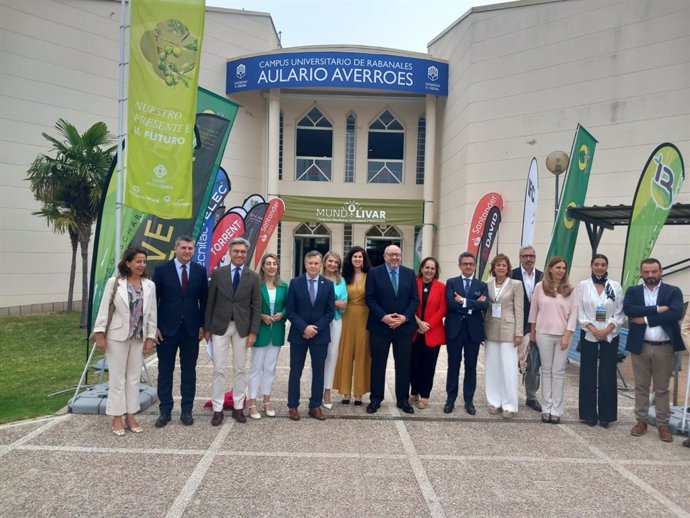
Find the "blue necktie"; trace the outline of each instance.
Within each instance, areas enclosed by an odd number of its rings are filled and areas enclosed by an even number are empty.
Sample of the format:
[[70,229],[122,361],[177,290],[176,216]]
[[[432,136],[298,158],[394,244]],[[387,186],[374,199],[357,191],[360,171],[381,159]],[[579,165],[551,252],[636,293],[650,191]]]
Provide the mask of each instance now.
[[398,291],[397,272],[396,270],[391,270],[390,275],[391,280],[394,291],[397,296]]
[[234,270],[233,281],[232,279],[233,292],[237,292],[238,287],[240,282],[240,274],[241,268],[237,266]]
[[309,279],[309,294],[312,305],[314,304],[316,297],[316,287],[315,285],[316,279]]
[[464,278],[464,286],[465,296],[469,295],[471,280],[466,278],[465,280]]

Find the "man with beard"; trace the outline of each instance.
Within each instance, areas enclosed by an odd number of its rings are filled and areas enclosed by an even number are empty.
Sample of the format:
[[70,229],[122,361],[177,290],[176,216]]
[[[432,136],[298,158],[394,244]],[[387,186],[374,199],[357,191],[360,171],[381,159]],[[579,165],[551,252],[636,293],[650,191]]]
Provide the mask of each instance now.
[[641,436],[647,431],[650,384],[653,380],[655,398],[656,419],[659,439],[670,443],[673,439],[668,427],[670,416],[669,380],[672,375],[675,351],[683,351],[685,347],[681,336],[679,322],[683,312],[683,297],[680,288],[661,282],[662,268],[658,259],[648,258],[642,261],[640,268],[643,285],[629,287],[626,292],[623,309],[625,314],[629,319],[629,329],[626,348],[631,354],[635,387],[635,416],[637,421],[630,433],[634,436]]

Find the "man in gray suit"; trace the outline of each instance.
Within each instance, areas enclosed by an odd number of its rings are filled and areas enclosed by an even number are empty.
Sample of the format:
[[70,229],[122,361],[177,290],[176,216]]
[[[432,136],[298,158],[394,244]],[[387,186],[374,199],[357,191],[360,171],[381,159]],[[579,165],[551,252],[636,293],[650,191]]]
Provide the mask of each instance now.
[[250,242],[242,238],[235,238],[230,242],[229,251],[231,264],[217,269],[213,272],[209,286],[204,325],[206,339],[212,341],[213,379],[212,384],[213,426],[219,426],[224,420],[223,407],[229,350],[232,346],[233,380],[233,396],[234,408],[231,415],[237,422],[246,423],[246,418],[243,413],[247,378],[246,371],[247,349],[253,346],[261,322],[261,301],[259,276],[245,265]]

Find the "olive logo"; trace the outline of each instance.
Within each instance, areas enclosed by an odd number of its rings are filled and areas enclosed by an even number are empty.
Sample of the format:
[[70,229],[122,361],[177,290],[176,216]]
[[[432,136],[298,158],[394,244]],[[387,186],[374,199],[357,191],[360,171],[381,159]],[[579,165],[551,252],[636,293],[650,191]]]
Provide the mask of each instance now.
[[578,167],[580,171],[584,171],[587,166],[591,156],[588,148],[586,144],[583,144],[580,148],[578,154]]
[[198,38],[192,35],[186,25],[177,19],[168,19],[158,23],[153,31],[146,31],[141,38],[140,46],[142,54],[151,64],[155,73],[164,81],[167,86],[173,87],[181,84],[188,88],[193,78],[193,73],[196,68],[196,54],[199,48]]
[[674,194],[673,190],[674,184],[674,173],[672,169],[663,163],[663,156],[660,154],[653,158],[657,165],[654,177],[650,184],[651,196],[658,208],[665,209],[670,209],[674,200]]
[[153,171],[156,177],[160,179],[166,176],[168,172],[166,167],[162,164],[157,164],[159,165],[155,166]]
[[568,204],[566,209],[564,212],[563,223],[566,228],[566,229],[571,230],[574,228],[575,224],[575,219],[569,217],[568,214],[568,209],[570,208],[577,207],[577,203],[573,201]]

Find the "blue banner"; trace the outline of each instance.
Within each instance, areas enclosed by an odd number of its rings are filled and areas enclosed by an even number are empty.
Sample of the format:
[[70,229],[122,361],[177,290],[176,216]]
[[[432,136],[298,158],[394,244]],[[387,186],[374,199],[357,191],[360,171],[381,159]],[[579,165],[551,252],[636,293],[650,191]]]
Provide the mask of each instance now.
[[443,61],[388,54],[341,52],[280,52],[237,59],[227,62],[227,75],[226,94],[259,89],[317,87],[376,89],[445,96],[448,94],[448,63]]

